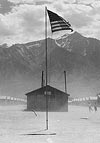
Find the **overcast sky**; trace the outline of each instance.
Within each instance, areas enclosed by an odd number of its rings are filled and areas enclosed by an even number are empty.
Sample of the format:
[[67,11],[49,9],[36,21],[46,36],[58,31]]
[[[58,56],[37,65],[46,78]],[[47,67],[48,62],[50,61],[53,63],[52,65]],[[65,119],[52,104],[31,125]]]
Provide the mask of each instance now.
[[[100,0],[0,0],[0,44],[7,43],[10,45],[12,44],[19,43],[24,43],[41,39],[44,39],[44,19],[45,5],[50,10],[58,14],[64,18],[65,19],[69,21],[72,26],[74,30],[87,37],[93,37],[99,39],[100,39]],[[48,31],[48,36],[51,36],[50,26],[48,20],[48,27],[49,33]]]

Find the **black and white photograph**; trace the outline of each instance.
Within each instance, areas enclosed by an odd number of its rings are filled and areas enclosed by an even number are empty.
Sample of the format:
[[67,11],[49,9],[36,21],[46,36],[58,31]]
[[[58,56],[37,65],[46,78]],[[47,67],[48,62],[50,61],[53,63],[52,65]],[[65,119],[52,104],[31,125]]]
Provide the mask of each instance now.
[[100,0],[0,0],[0,143],[100,143]]

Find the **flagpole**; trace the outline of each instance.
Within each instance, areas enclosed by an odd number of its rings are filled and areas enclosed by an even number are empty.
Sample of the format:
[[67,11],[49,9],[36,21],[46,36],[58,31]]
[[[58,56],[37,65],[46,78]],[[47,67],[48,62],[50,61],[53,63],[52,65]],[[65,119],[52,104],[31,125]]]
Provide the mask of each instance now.
[[48,130],[48,101],[47,88],[48,78],[48,74],[47,67],[48,69],[47,64],[47,7],[45,7],[45,50],[46,54],[45,57],[46,58],[45,61],[46,66],[45,64],[46,68],[46,130]]

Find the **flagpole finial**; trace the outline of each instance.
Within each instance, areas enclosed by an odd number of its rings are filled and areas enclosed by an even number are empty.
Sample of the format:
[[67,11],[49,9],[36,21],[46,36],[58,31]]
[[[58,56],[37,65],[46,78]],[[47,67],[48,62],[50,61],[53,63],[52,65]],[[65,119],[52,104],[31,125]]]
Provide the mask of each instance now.
[[45,10],[47,10],[47,6],[45,6]]

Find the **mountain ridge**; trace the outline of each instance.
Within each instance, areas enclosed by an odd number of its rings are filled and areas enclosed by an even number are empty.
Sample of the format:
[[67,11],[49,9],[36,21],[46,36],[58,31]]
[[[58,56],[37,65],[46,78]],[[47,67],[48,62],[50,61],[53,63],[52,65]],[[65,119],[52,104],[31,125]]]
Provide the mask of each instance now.
[[[71,95],[72,96],[92,96],[96,94],[96,93],[100,91],[100,72],[99,74],[100,68],[100,63],[99,65],[100,57],[100,40],[98,40],[94,38],[87,38],[76,32],[72,34],[67,36],[63,36],[63,39],[58,39],[56,42],[60,43],[63,42],[62,47],[56,44],[54,39],[49,38],[47,39],[48,43],[48,83],[64,91],[64,78],[63,71],[66,70],[67,72],[67,85],[68,91]],[[30,42],[23,44],[15,44],[9,47],[5,46],[7,45],[0,46],[0,91],[1,95],[9,95],[17,97],[21,97],[25,98],[24,94],[41,86],[41,73],[43,69],[45,72],[45,39],[37,41],[31,42]]]

